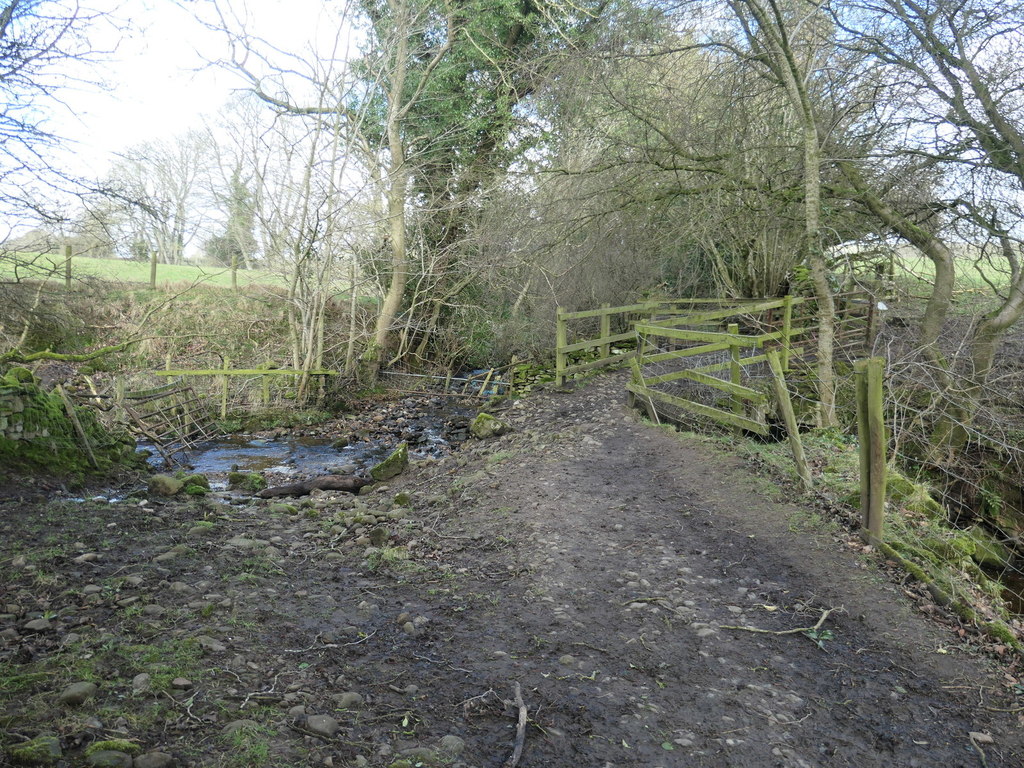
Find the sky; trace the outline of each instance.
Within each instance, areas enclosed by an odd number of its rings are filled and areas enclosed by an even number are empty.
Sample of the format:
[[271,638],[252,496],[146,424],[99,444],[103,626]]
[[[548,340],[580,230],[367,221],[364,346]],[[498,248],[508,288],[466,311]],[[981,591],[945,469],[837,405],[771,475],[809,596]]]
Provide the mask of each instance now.
[[[82,76],[102,81],[100,87],[80,86],[68,89],[61,96],[68,109],[55,111],[50,122],[51,130],[69,140],[70,155],[76,172],[95,177],[103,175],[119,151],[148,140],[171,137],[216,118],[216,113],[243,84],[238,75],[210,63],[227,54],[224,34],[206,29],[196,20],[188,6],[210,9],[208,0],[193,1],[184,7],[171,0],[111,0],[113,24],[94,32],[95,45],[116,50]],[[309,40],[330,32],[322,0],[232,0],[239,14],[248,15],[252,30],[285,50],[301,50],[309,46]],[[107,0],[93,0],[94,7],[103,7]]]

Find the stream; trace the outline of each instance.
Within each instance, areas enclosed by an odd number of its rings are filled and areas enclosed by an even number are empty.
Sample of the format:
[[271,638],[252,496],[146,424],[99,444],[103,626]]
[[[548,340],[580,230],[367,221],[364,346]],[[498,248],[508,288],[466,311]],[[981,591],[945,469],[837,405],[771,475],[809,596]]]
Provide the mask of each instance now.
[[[469,423],[476,413],[477,403],[442,397],[417,396],[368,407],[356,413],[339,417],[317,426],[289,429],[280,428],[254,434],[228,435],[194,445],[191,449],[171,454],[176,467],[209,476],[213,488],[225,488],[227,473],[235,471],[261,473],[271,485],[327,474],[367,474],[370,468],[384,459],[402,442],[408,443],[411,457],[420,459],[445,455],[467,438]],[[154,469],[168,470],[160,453],[154,451],[149,460]],[[152,450],[152,446],[140,443],[139,448]]]

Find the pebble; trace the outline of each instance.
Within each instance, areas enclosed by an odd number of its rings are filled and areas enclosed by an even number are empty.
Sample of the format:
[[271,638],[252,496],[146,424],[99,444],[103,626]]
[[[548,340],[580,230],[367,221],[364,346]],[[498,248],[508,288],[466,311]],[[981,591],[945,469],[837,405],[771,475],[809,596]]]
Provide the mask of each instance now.
[[31,632],[42,632],[50,630],[52,627],[52,622],[44,618],[40,618],[28,622],[23,626],[24,630]]
[[94,696],[98,690],[98,686],[94,683],[88,682],[78,682],[70,685],[59,695],[58,700],[60,703],[70,706],[78,706]]
[[327,738],[333,737],[337,733],[340,728],[340,724],[332,717],[328,715],[312,715],[306,718],[306,728],[313,734]]
[[151,686],[151,675],[147,673],[141,673],[132,678],[132,688],[134,692],[139,693],[145,692],[149,690]]
[[361,706],[364,700],[363,696],[357,692],[351,691],[333,695],[332,697],[340,708],[347,709]]
[[137,756],[134,761],[134,768],[172,768],[175,763],[173,756],[167,753],[156,751]]
[[133,760],[131,756],[123,752],[111,750],[100,750],[89,755],[86,760],[87,764],[96,768],[133,768]]
[[213,653],[223,652],[223,651],[227,650],[227,646],[221,642],[215,639],[205,635],[200,635],[195,638],[200,647],[206,651]]
[[187,690],[193,688],[193,683],[188,678],[178,677],[172,680],[171,687],[177,690]]
[[439,744],[441,749],[451,755],[460,755],[465,749],[465,741],[457,735],[449,734],[441,738]]

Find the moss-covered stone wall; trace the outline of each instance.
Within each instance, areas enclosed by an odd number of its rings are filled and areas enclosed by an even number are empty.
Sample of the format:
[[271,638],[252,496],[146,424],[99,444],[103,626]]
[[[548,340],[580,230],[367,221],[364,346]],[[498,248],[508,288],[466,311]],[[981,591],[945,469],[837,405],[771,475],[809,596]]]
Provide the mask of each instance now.
[[56,477],[71,477],[110,471],[117,463],[133,460],[135,442],[126,434],[113,434],[100,424],[90,409],[76,406],[75,411],[92,452],[92,458],[68,416],[63,400],[58,393],[45,391],[33,379],[26,380],[22,369],[17,369],[0,378],[0,481],[15,473],[45,472]]

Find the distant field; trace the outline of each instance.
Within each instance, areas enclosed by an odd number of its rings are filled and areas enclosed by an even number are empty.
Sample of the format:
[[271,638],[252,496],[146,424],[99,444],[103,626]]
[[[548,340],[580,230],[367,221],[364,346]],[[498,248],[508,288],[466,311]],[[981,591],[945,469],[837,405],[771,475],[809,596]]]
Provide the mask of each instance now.
[[[955,290],[959,293],[979,293],[985,295],[990,294],[993,286],[1004,289],[1009,283],[1010,275],[1005,263],[998,259],[992,261],[984,260],[980,261],[968,256],[959,255],[954,259],[956,277]],[[930,259],[920,254],[901,254],[895,261],[895,276],[897,280],[903,279],[929,286],[934,276],[934,266]]]
[[[150,279],[150,263],[111,259],[100,259],[75,256],[72,261],[72,277],[82,277],[87,276],[112,281],[148,284]],[[157,285],[170,284],[192,283],[222,287],[231,287],[230,269],[201,266],[157,264]],[[35,256],[31,254],[20,254],[19,260],[34,260],[34,270],[22,272],[24,276],[37,279],[45,273],[52,280],[64,280],[64,258],[51,255]],[[280,285],[282,281],[279,275],[265,270],[238,270],[238,286],[255,284]],[[0,257],[0,276],[9,277],[14,276],[14,260]]]

